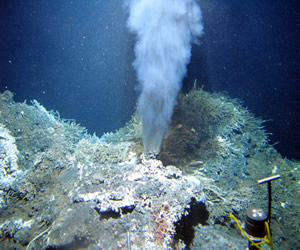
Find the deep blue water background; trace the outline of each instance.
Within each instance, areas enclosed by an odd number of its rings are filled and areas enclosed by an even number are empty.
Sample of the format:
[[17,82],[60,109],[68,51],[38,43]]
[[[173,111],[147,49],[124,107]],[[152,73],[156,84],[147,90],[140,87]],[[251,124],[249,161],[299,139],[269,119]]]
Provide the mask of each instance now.
[[134,88],[135,82],[135,73],[132,67],[134,39],[128,33],[125,25],[127,16],[119,0],[100,1],[92,0],[85,1],[81,0],[70,1],[58,0],[21,0],[5,1],[1,0],[0,14],[0,92],[6,87],[16,93],[16,100],[20,101],[36,99],[48,109],[58,110],[62,118],[74,118],[78,122],[89,129],[91,133],[96,132],[100,137],[103,132],[112,131],[121,127],[132,115],[136,101]]
[[[104,132],[116,130],[129,120],[134,110],[137,95],[135,91],[136,81],[135,73],[132,67],[134,39],[126,29],[126,14],[122,0],[76,0],[72,1],[58,0],[10,0],[0,0],[0,92],[8,89],[16,93],[15,100],[20,101],[36,99],[48,109],[58,110],[63,118],[72,118],[99,136]],[[282,155],[300,160],[300,113],[299,109],[300,89],[300,0],[267,0],[263,1],[217,0],[199,0],[203,13],[205,32],[200,47],[194,46],[192,60],[188,69],[188,74],[184,82],[183,90],[187,91],[193,84],[195,78],[207,91],[227,91],[230,96],[239,98],[256,115],[266,120],[273,119],[265,125],[267,130],[273,133],[272,142],[281,142],[276,147]]]

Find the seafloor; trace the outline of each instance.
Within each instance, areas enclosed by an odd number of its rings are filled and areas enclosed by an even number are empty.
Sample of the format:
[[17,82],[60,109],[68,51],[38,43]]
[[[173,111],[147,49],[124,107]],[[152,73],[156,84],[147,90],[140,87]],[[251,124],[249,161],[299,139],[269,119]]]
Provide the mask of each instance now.
[[232,213],[243,222],[246,209],[251,206],[267,208],[267,184],[257,185],[257,180],[277,174],[282,177],[272,183],[273,193],[271,225],[274,249],[300,249],[299,228],[299,163],[283,158],[268,142],[269,134],[264,131],[263,122],[252,115],[239,101],[222,94],[210,94],[198,88],[185,95],[180,95],[169,131],[165,138],[161,153],[157,158],[146,157],[142,152],[141,123],[138,115],[134,114],[127,125],[114,133],[105,134],[100,138],[88,134],[86,130],[71,120],[63,120],[57,112],[50,112],[37,102],[25,103],[14,103],[12,92],[6,91],[0,95],[0,249],[188,249],[245,249],[249,243],[241,234],[234,221],[227,216]]

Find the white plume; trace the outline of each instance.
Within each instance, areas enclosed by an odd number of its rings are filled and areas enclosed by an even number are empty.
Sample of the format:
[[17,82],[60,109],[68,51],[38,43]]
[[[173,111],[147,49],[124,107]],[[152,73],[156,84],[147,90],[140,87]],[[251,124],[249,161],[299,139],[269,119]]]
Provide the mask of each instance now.
[[130,31],[136,34],[135,57],[134,66],[141,89],[141,94],[139,98],[137,107],[142,117],[143,126],[144,148],[145,153],[152,152],[159,153],[163,137],[167,130],[171,119],[183,78],[186,73],[186,67],[190,60],[191,54],[191,46],[192,42],[197,42],[203,31],[203,26],[201,20],[201,12],[200,8],[195,0],[128,0],[129,11],[128,26]]

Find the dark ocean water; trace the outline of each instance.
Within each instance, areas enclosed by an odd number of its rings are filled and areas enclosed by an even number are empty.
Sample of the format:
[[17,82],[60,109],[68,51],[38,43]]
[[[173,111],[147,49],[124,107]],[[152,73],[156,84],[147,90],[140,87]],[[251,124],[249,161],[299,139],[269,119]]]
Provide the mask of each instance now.
[[[135,91],[136,81],[135,73],[131,65],[134,59],[134,37],[127,32],[126,23],[127,14],[121,0],[102,1],[98,0],[80,1],[46,0],[10,1],[0,0],[0,91],[8,89],[16,93],[15,100],[19,101],[36,99],[48,109],[58,110],[63,118],[72,118],[99,136],[104,132],[118,129],[129,119],[134,109],[137,96]],[[299,109],[300,85],[300,2],[296,0],[248,1],[203,0],[199,2],[202,8],[204,23],[204,34],[201,45],[193,47],[191,63],[188,68],[188,74],[184,82],[183,90],[187,91],[193,84],[195,78],[207,91],[227,91],[230,96],[243,100],[245,104],[255,115],[272,122],[265,123],[267,130],[272,133],[272,142],[280,142],[276,147],[283,156],[300,160],[300,113]]]
[[16,93],[16,100],[20,101],[36,99],[48,109],[58,110],[62,118],[71,118],[88,128],[91,133],[95,132],[99,135],[106,131],[116,130],[129,120],[134,109],[136,99],[134,90],[135,80],[135,74],[131,64],[133,60],[133,38],[128,35],[126,24],[127,15],[119,0],[99,1],[92,0],[86,1],[39,1],[35,0],[25,1],[1,1],[0,12],[0,77],[1,92],[6,88]]

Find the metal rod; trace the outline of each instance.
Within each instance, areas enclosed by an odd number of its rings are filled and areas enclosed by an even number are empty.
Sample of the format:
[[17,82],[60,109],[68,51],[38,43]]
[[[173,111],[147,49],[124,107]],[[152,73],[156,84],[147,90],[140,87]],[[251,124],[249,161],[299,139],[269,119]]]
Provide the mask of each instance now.
[[278,179],[282,176],[279,175],[276,175],[269,177],[259,180],[258,179],[258,184],[262,184],[268,182]]
[[271,181],[269,181],[268,184],[268,218],[269,222],[267,223],[269,223],[270,233],[272,236],[271,227],[271,214],[272,198],[272,190]]
[[259,184],[268,183],[268,225],[269,223],[270,234],[272,234],[271,229],[271,216],[272,200],[272,187],[271,182],[274,180],[281,178],[281,176],[279,175],[275,175],[270,177],[269,177],[259,180],[258,181]]

